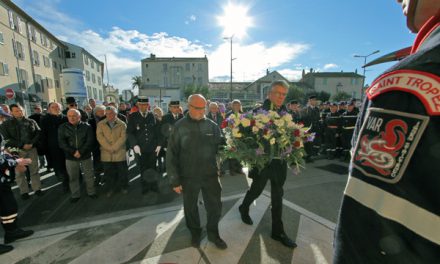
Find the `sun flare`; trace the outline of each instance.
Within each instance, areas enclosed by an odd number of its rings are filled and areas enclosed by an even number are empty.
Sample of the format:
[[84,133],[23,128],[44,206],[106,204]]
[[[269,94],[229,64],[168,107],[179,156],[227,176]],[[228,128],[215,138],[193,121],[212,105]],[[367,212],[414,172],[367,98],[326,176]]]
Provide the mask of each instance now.
[[229,3],[223,7],[223,13],[221,16],[217,17],[219,25],[223,27],[223,36],[228,37],[233,36],[240,39],[246,36],[248,28],[253,26],[253,19],[248,14],[249,7],[242,5]]

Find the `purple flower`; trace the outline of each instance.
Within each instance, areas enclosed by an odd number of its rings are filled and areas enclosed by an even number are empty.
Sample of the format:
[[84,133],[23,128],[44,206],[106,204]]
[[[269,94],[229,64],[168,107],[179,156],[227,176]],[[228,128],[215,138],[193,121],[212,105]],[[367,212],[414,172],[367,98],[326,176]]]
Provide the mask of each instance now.
[[306,141],[309,142],[313,142],[315,138],[315,132],[308,134],[307,137]]
[[259,156],[264,154],[264,149],[263,149],[259,147],[259,148],[256,149],[255,152],[256,150],[256,155]]

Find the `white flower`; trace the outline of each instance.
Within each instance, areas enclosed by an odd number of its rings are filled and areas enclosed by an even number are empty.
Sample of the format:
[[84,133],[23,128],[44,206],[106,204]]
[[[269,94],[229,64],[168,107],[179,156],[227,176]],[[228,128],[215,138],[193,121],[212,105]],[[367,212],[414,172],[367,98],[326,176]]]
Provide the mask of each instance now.
[[257,126],[253,126],[252,128],[252,132],[256,134],[257,132],[258,134],[259,128]]

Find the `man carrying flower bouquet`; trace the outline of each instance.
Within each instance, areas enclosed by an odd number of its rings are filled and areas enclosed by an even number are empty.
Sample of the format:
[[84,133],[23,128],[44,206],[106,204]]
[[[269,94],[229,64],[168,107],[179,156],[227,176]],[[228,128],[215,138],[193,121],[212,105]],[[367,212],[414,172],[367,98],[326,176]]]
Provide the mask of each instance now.
[[[253,221],[249,215],[249,208],[253,201],[258,198],[264,189],[269,178],[271,182],[272,226],[272,239],[279,241],[284,245],[290,248],[296,248],[296,243],[287,236],[284,230],[282,219],[282,208],[283,186],[286,180],[287,168],[287,161],[277,158],[273,158],[260,172],[256,168],[251,169],[250,177],[254,178],[249,190],[248,190],[242,203],[239,207],[241,218],[245,224],[252,225]],[[254,110],[255,113],[260,110],[271,111],[276,111],[278,114],[285,113],[289,110],[283,104],[287,94],[289,86],[287,82],[280,80],[282,81],[274,81],[271,85],[271,89],[268,96],[261,107]]]

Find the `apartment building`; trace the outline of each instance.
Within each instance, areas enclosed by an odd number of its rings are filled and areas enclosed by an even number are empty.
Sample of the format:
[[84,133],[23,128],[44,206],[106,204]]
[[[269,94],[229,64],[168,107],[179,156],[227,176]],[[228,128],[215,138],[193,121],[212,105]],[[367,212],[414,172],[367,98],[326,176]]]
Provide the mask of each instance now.
[[103,80],[104,63],[99,60],[93,55],[82,47],[67,42],[63,42],[67,48],[65,55],[66,59],[66,63],[68,68],[75,68],[83,70],[85,75],[85,85],[87,90],[88,98],[93,98],[102,102],[105,100]]
[[191,57],[187,58],[183,57],[157,57],[152,53],[149,58],[146,58],[141,61],[142,73],[142,86],[138,94],[147,96],[160,98],[165,97],[171,100],[178,100],[182,99],[184,89],[189,86],[198,87],[208,87],[209,80],[208,63],[207,57]]
[[[60,75],[62,69],[66,67],[65,54],[66,46],[36,21],[11,1],[4,0],[0,0],[0,102],[5,103],[19,103],[23,105],[28,112],[33,104],[41,104],[44,108],[49,102],[56,101],[62,94]],[[15,94],[14,98],[9,99],[5,97],[5,92],[8,88],[12,89]]]

